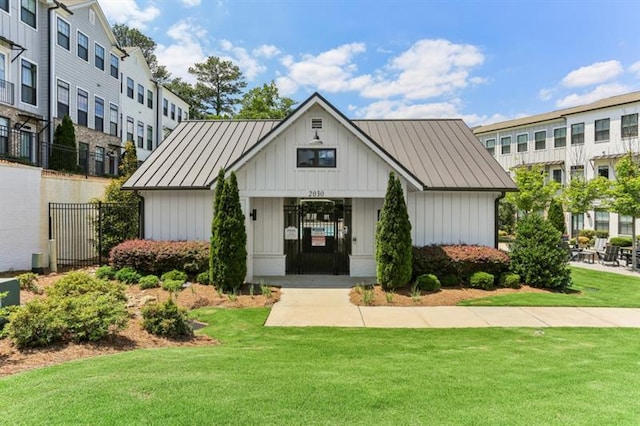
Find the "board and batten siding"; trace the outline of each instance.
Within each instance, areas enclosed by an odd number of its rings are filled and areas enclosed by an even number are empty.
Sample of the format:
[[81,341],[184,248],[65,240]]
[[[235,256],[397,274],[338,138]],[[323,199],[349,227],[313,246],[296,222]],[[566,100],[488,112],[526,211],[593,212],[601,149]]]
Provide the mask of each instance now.
[[407,206],[412,227],[412,234],[413,244],[417,246],[436,244],[475,244],[489,246],[493,246],[495,235],[494,222],[495,200],[499,194],[491,192],[452,192],[429,191],[425,192],[409,192],[407,199]]
[[[393,169],[352,133],[321,108],[317,107],[310,110],[258,153],[236,172],[241,196],[255,197],[328,198],[384,198],[389,173]],[[297,168],[297,148],[336,148],[336,168]],[[309,142],[315,134],[310,127],[311,118],[323,118],[325,128],[317,133],[323,144],[310,145]],[[404,187],[406,182],[401,178]]]
[[140,191],[144,201],[145,214],[144,233],[146,239],[159,240],[194,240],[209,241],[211,233],[211,223],[213,215],[213,191],[207,190],[175,191],[168,190],[166,191]]
[[250,201],[250,209],[255,209],[257,214],[255,222],[248,217],[248,238],[252,238],[253,243],[250,249],[248,250],[252,258],[251,263],[253,267],[253,275],[258,276],[285,276],[286,266],[284,251],[284,233],[283,202],[283,198],[252,198]]

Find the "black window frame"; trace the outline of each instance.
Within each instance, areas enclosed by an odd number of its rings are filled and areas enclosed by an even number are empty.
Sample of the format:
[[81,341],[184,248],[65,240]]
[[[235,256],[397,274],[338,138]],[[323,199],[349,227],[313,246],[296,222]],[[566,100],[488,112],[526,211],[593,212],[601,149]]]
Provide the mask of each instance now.
[[9,155],[9,134],[10,120],[8,117],[0,116],[0,122],[5,124],[0,124],[0,156]]
[[[547,134],[546,130],[542,130],[544,131],[540,131],[534,132],[534,150],[538,151],[539,150],[545,150],[546,148],[546,134]],[[539,135],[543,135],[542,138],[538,138]]]
[[[517,153],[529,152],[528,151],[529,133],[522,133],[522,134],[518,134],[516,135]],[[526,140],[522,141],[520,141],[521,136],[522,137],[526,137]]]
[[[77,35],[77,56],[87,62],[88,62],[89,52],[89,37],[85,34],[78,30]],[[81,43],[81,40],[83,40],[86,42],[86,46]]]
[[554,182],[555,181],[560,184],[563,184],[563,176],[562,169],[552,169],[551,172],[551,178]]
[[147,150],[151,151],[152,149],[153,151],[153,128],[151,125],[147,125],[146,141],[147,143]]
[[168,101],[165,97],[163,100],[163,114],[164,116],[168,116]]
[[598,165],[596,169],[596,173],[598,177],[603,177],[607,179],[610,179],[610,167],[607,165]]
[[[119,112],[118,105],[116,105],[112,103],[110,103],[110,113],[109,124],[110,122],[109,130],[109,134],[113,136],[118,136],[118,124]],[[115,121],[113,120],[114,116],[114,111],[115,113]]]
[[178,107],[177,112],[177,119],[178,123],[181,123],[182,121],[182,111],[181,107]]
[[153,94],[152,90],[148,89],[147,90],[147,107],[151,109],[153,108]]
[[137,146],[140,148],[144,148],[145,129],[144,124],[143,122],[139,121],[137,123],[136,134]]
[[[22,22],[35,29],[37,29],[37,0],[21,0],[20,13],[20,18]],[[33,10],[29,10],[28,5],[25,8],[25,3],[29,3],[33,4]]]
[[[633,114],[627,114],[621,116],[621,137],[624,138],[637,137],[638,135],[639,113],[635,113]],[[634,121],[632,117],[636,119]],[[627,123],[624,122],[627,121]]]
[[[79,88],[77,90],[77,124],[87,127],[88,125],[89,98],[89,92]],[[81,101],[80,103],[81,98],[86,99],[86,110],[81,109]]]
[[[511,154],[511,145],[512,137],[510,136],[505,136],[500,138],[501,153],[502,155],[506,155]],[[508,141],[507,145],[504,141]]]
[[[104,99],[103,99],[95,95],[94,106],[94,129],[103,132],[104,130]],[[99,115],[99,105],[101,105],[101,115]]]
[[144,105],[144,99],[145,89],[143,85],[142,84],[138,84],[137,87],[137,102]]
[[[496,139],[494,138],[490,138],[485,141],[485,146],[488,152],[493,156],[495,156],[495,151]],[[490,147],[490,142],[492,142],[491,146]]]
[[80,170],[84,173],[88,173],[89,147],[88,143],[82,142],[78,142],[78,165]]
[[[112,53],[110,53],[110,75],[115,78],[118,79],[119,71],[119,58],[115,55]],[[114,60],[115,58],[115,62],[114,64]]]
[[[21,70],[20,74],[21,78],[21,102],[25,103],[30,105],[37,106],[37,65],[25,59],[21,59]],[[28,63],[27,71],[31,72],[31,77],[33,86],[27,86],[24,81],[25,67]],[[25,95],[31,95],[26,97]]]
[[131,98],[129,99],[134,99],[134,88],[135,84],[133,79],[129,77],[127,77],[127,97]]
[[[594,231],[609,231],[610,227],[610,215],[609,211],[604,210],[600,209],[595,209],[594,214]],[[598,216],[600,212],[602,214],[606,213],[606,221]]]
[[[633,235],[633,220],[632,216],[618,214],[618,234],[621,235],[629,235],[629,236]],[[629,220],[622,220],[623,218],[627,219]]]
[[[581,123],[576,123],[571,125],[571,145],[584,145],[585,141],[585,123],[583,122]],[[577,131],[578,128],[582,128],[580,132]]]
[[8,13],[9,11],[9,0],[0,0],[0,10],[2,10]]
[[105,160],[105,148],[103,147],[98,146],[95,150],[95,171],[97,176],[101,176],[105,174],[105,170],[104,166]]
[[[566,147],[567,139],[567,128],[565,127],[554,128],[554,148],[562,148]],[[561,130],[564,134],[562,135],[558,135],[558,134]]]
[[[296,155],[296,168],[337,168],[337,148],[297,148]],[[324,151],[325,152],[332,152],[332,156],[333,160],[332,164],[321,164],[320,159],[321,158],[320,153]],[[311,159],[313,163],[309,164],[301,163],[301,159],[300,156],[302,152],[313,152],[315,156]]]
[[127,117],[126,135],[127,137],[126,141],[135,142],[134,139],[134,127],[135,123],[133,118],[131,117]]
[[[57,44],[61,47],[69,51],[70,51],[70,42],[71,28],[70,24],[60,17],[57,17],[57,23],[56,27],[57,31]],[[63,32],[66,28],[66,34]]]
[[[57,117],[61,119],[66,115],[69,115],[70,91],[70,84],[62,80],[58,79],[57,81],[56,90],[57,113]],[[61,99],[61,93],[62,93],[61,89],[66,91],[66,104]]]
[[170,110],[170,116],[171,120],[175,120],[175,113],[176,115],[175,104],[173,103],[171,103]]
[[[94,66],[102,71],[104,71],[105,61],[105,55],[106,51],[104,47],[97,43],[94,43]],[[97,53],[101,50],[102,52],[102,56],[101,56]]]
[[[594,142],[605,142],[609,141],[610,137],[610,118],[595,120],[594,125]],[[606,123],[606,130],[603,126],[604,123]],[[602,128],[598,129],[599,125]]]

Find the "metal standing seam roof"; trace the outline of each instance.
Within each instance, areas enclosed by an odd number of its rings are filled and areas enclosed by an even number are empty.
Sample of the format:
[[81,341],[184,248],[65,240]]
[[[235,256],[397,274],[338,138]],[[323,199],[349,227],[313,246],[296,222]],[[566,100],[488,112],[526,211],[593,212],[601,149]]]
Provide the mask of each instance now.
[[[382,149],[402,168],[412,175],[427,190],[516,191],[516,185],[507,173],[489,153],[462,120],[458,119],[438,120],[360,120],[350,121],[355,134],[360,134]],[[231,120],[185,121],[178,125],[164,142],[151,155],[125,184],[122,188],[151,190],[164,189],[209,189],[221,167],[226,169],[238,163],[252,148],[256,146],[281,123],[285,121],[273,120]]]
[[603,99],[587,104],[540,114],[520,118],[486,125],[473,128],[473,133],[477,135],[520,126],[531,125],[537,123],[554,120],[561,119],[569,115],[600,109],[610,107],[626,104],[640,101],[640,91],[628,93]]

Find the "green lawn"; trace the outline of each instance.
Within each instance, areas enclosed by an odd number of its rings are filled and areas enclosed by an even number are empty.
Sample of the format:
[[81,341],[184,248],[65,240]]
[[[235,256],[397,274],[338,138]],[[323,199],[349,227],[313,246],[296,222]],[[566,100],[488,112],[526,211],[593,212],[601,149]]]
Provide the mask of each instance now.
[[576,292],[562,293],[528,293],[510,294],[462,301],[458,305],[471,306],[568,306],[591,307],[640,307],[640,277],[627,276],[614,273],[600,272],[577,267],[571,268],[573,284],[571,289]]
[[68,363],[0,379],[1,424],[210,424],[486,424],[495,425],[638,424],[640,420],[640,331],[631,329],[485,329],[432,330],[308,328],[262,328],[267,309],[241,310],[207,308],[199,311],[199,317],[213,325],[204,330],[224,343],[214,347],[143,350]]

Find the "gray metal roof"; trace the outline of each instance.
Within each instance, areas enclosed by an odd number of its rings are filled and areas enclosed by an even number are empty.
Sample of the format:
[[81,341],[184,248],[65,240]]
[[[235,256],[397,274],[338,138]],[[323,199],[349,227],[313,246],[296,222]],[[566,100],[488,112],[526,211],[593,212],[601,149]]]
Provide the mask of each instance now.
[[433,120],[356,120],[352,122],[422,182],[425,190],[445,189],[450,190],[515,190],[516,186],[508,174],[477,139],[467,125],[460,119],[437,119]]
[[640,101],[640,91],[628,93],[603,99],[587,104],[573,107],[515,119],[477,127],[472,130],[477,135],[515,127],[525,126],[547,121],[563,119],[569,115],[626,104]]
[[[401,171],[406,172],[410,179],[425,190],[516,191],[516,186],[508,174],[489,153],[462,120],[362,120],[350,121],[346,120],[356,134],[382,151],[381,155],[388,155]],[[243,159],[250,158],[252,149],[274,137],[277,127],[283,124],[315,102],[326,102],[320,95],[314,94],[284,121],[268,120],[232,120],[186,121],[179,124],[161,145],[124,185],[124,189],[197,189],[210,188],[220,168],[228,169],[242,164]],[[326,103],[336,117],[346,118],[330,104]]]

